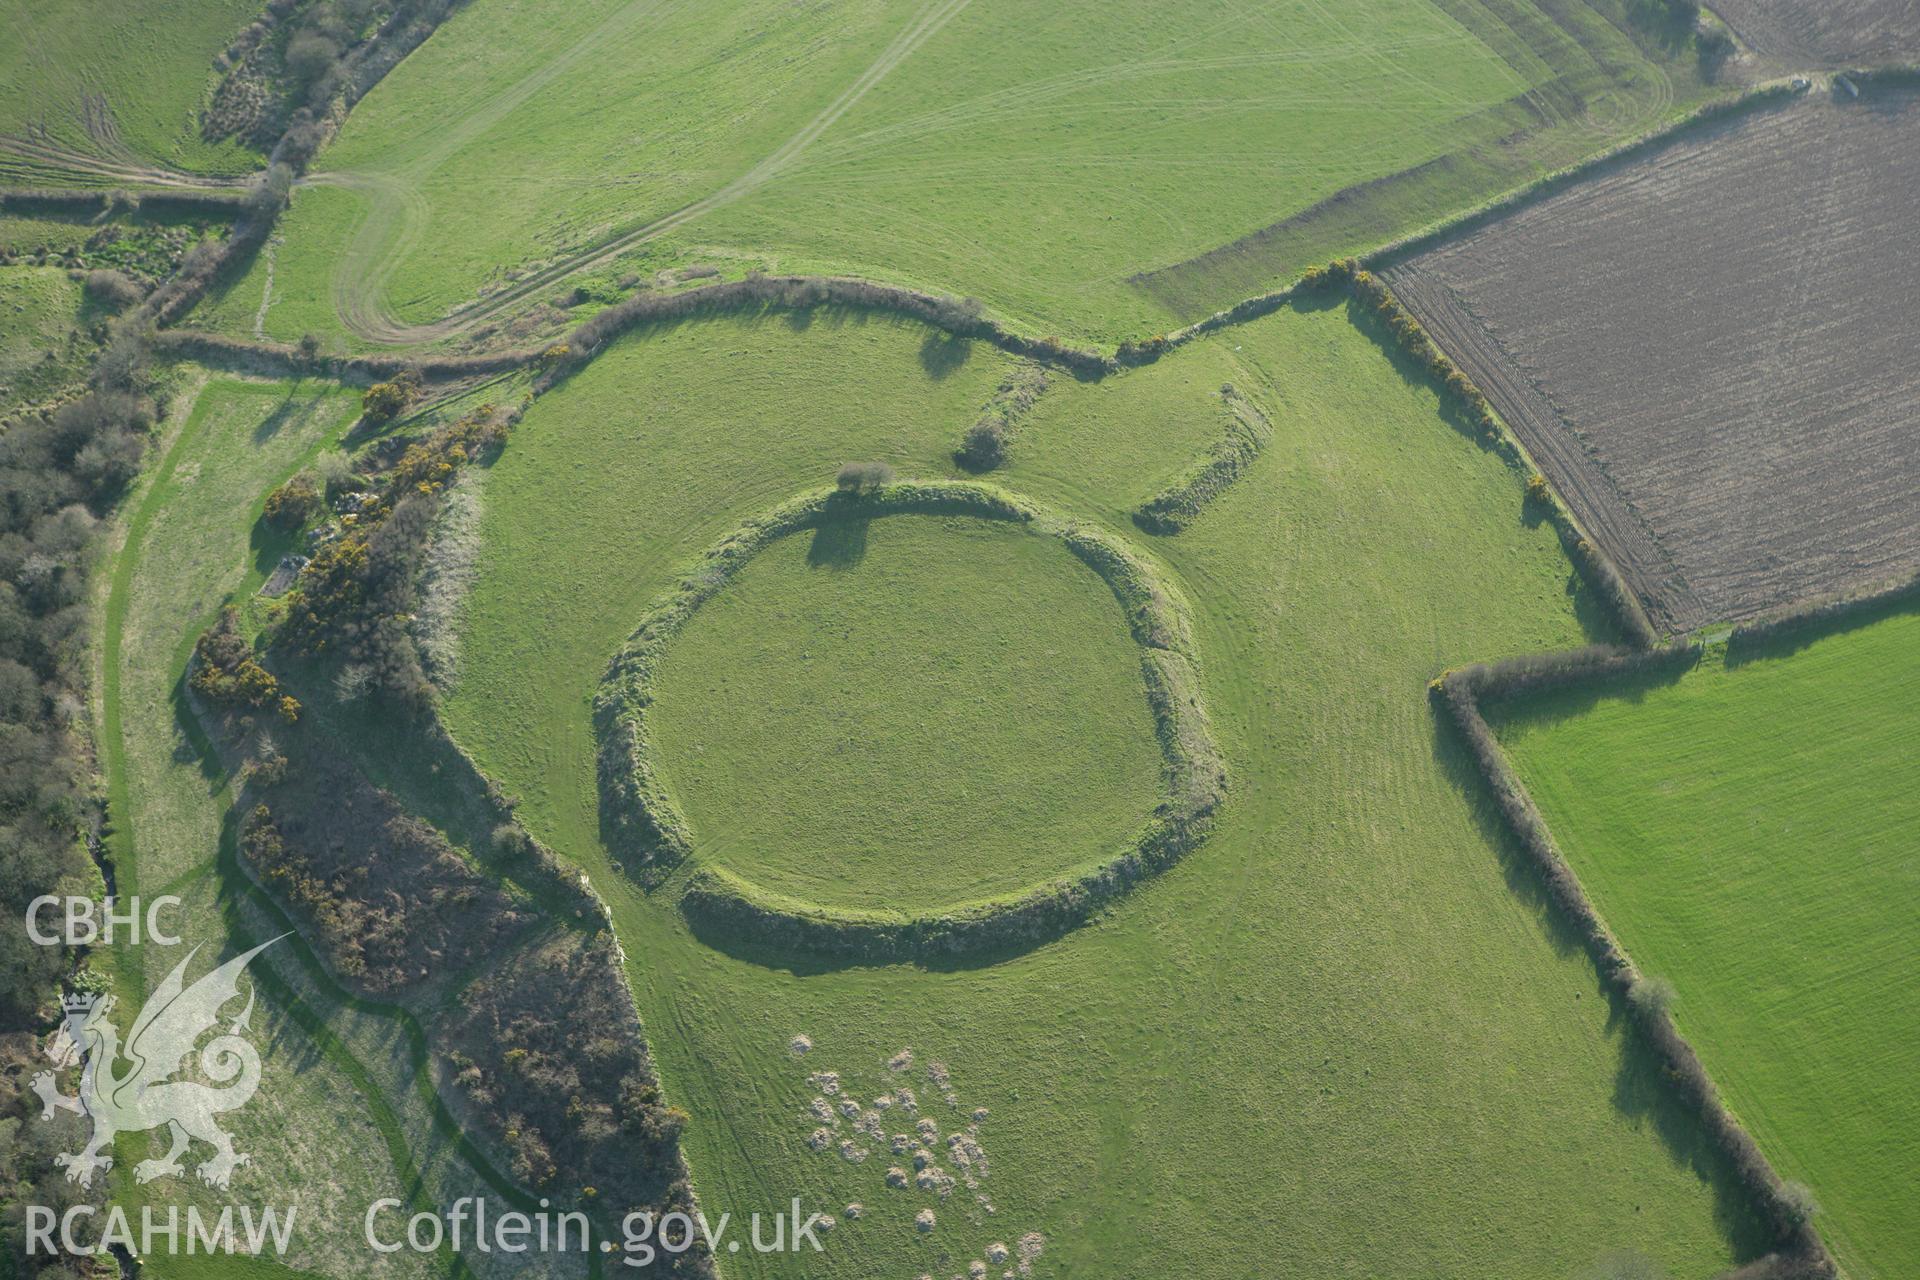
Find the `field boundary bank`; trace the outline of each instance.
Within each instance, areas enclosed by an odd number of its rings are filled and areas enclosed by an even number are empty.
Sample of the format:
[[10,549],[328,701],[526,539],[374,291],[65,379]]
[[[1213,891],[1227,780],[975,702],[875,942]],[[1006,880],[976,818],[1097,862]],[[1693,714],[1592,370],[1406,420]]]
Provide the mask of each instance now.
[[[415,368],[434,378],[528,367],[546,360],[556,375],[577,370],[613,337],[648,324],[757,309],[797,311],[828,304],[898,314],[962,338],[982,339],[1014,355],[1035,359],[1090,379],[1145,365],[1200,337],[1270,315],[1296,298],[1315,268],[1293,283],[1248,298],[1178,330],[1120,342],[1112,355],[1048,338],[1025,337],[981,312],[978,302],[850,276],[764,275],[667,294],[638,293],[581,323],[549,345],[464,355],[369,353],[335,358],[306,353],[294,345],[241,339],[203,331],[172,328],[213,281],[263,245],[285,203],[284,195],[240,221],[221,263],[198,283],[191,300],[169,297],[148,305],[162,332],[155,335],[157,345],[188,358],[282,376],[386,377],[403,368]],[[1661,146],[1689,129],[1798,95],[1790,83],[1772,83],[1728,101],[1708,104],[1682,119],[1540,179],[1441,224],[1371,250],[1356,260],[1366,266],[1386,265],[1525,206],[1645,148]]]
[[[976,303],[854,277],[838,276],[759,277],[672,295],[638,294],[585,322],[553,345],[590,345],[626,328],[746,301],[706,292],[721,289],[747,290],[753,280],[781,296],[754,301],[796,309],[831,301],[876,310],[893,310],[962,337],[982,338],[1012,353],[1054,364],[1087,378],[1150,362],[1198,337],[1273,313],[1296,294],[1297,282],[1247,299],[1170,333],[1121,342],[1112,356],[1054,339],[1026,337],[981,314]],[[1360,260],[1369,265],[1387,262],[1475,226],[1587,176],[1591,171],[1699,125],[1797,93],[1788,83],[1763,86],[1730,101],[1709,104],[1680,120],[1538,180],[1439,225],[1371,250]],[[218,276],[231,273],[264,244],[286,203],[286,191],[276,190],[240,202],[238,222],[218,263],[188,282],[178,278],[148,302],[148,312],[161,328],[180,320]],[[346,97],[321,121],[296,121],[273,152],[273,165],[284,165],[295,178],[343,118]],[[287,362],[299,354],[290,346],[202,334],[202,357]],[[534,361],[538,351],[512,349],[489,356],[416,356],[393,358],[423,366],[446,360]],[[348,359],[385,361],[386,356],[370,354]],[[700,304],[676,301],[688,296],[701,296]],[[300,368],[323,373],[323,366],[303,364]],[[406,32],[415,44],[427,34]]]
[[1642,516],[1619,493],[1615,480],[1589,455],[1580,437],[1566,424],[1558,408],[1537,386],[1518,373],[1504,346],[1445,285],[1407,264],[1393,269],[1387,277],[1407,313],[1426,317],[1423,329],[1475,367],[1477,373],[1464,375],[1491,389],[1490,401],[1497,396],[1501,421],[1526,450],[1530,461],[1581,525],[1598,533],[1595,546],[1605,545],[1622,589],[1632,591],[1652,635],[1656,613],[1669,631],[1682,634],[1703,617],[1704,608]]
[[[1846,188],[1845,209],[1872,209],[1860,165],[1914,107],[1910,72],[1887,72],[1848,88],[1802,80],[1750,95],[1746,111],[1727,111],[1598,167],[1577,187],[1552,187],[1492,223],[1466,225],[1456,237],[1427,242],[1381,271],[1406,305],[1485,391],[1584,525],[1604,548],[1660,633],[1675,637],[1911,569],[1904,531],[1885,512],[1898,500],[1900,468],[1861,483],[1857,518],[1793,501],[1783,480],[1738,464],[1736,454],[1783,450],[1846,475],[1823,421],[1795,422],[1777,408],[1781,384],[1794,385],[1793,360],[1810,380],[1840,352],[1872,342],[1854,302],[1896,259],[1809,244],[1779,219],[1855,244],[1837,225],[1838,212],[1799,198],[1784,180],[1825,155]],[[1708,341],[1669,311],[1661,357],[1641,371],[1587,342],[1593,323],[1568,328],[1546,318],[1571,306],[1618,324],[1639,305],[1623,283],[1582,300],[1578,268],[1611,233],[1611,250],[1628,254],[1619,279],[1641,290],[1683,277],[1692,293],[1715,303],[1726,324]],[[1706,231],[1689,240],[1679,226],[1701,227],[1724,207],[1720,231],[1739,223],[1777,229],[1751,237],[1757,279],[1783,279],[1781,264],[1820,252],[1820,269],[1800,285],[1722,289],[1697,270]],[[1662,402],[1652,369],[1677,386],[1731,351],[1724,392],[1676,409]],[[1808,325],[1812,305],[1828,347],[1768,347],[1792,314]],[[1683,479],[1671,459],[1704,439],[1719,442],[1723,454]],[[1667,234],[1608,220],[1633,207],[1648,208]],[[1884,451],[1897,432],[1869,414],[1858,434]],[[1742,199],[1713,198],[1703,186],[1710,171]],[[1731,493],[1740,492],[1763,513],[1749,521]],[[1894,225],[1897,208],[1860,215]],[[1652,262],[1669,255],[1674,271],[1658,274]],[[1508,261],[1516,252],[1535,265],[1522,269]],[[1864,494],[1876,482],[1888,498]],[[1730,403],[1738,430],[1726,429]]]
[[296,111],[268,155],[268,163],[248,187],[231,233],[205,261],[182,268],[139,305],[136,315],[160,330],[185,317],[220,277],[237,275],[265,244],[289,202],[291,189],[315,155],[338,131],[352,107],[425,39],[465,0],[403,0],[372,35],[344,55],[338,65],[340,87],[322,112],[304,106]]
[[1170,484],[1140,504],[1130,515],[1136,526],[1151,534],[1172,535],[1184,531],[1212,503],[1222,497],[1267,446],[1274,430],[1270,418],[1259,406],[1228,383],[1220,387],[1221,413],[1225,420],[1223,434],[1185,468]]
[[674,866],[695,859],[693,835],[654,768],[646,713],[660,659],[693,613],[774,540],[839,520],[908,515],[958,515],[1023,525],[1058,539],[1113,590],[1141,652],[1143,681],[1165,767],[1166,789],[1156,811],[1123,852],[1099,864],[1005,896],[921,914],[836,910],[766,892],[728,871],[696,865],[681,893],[679,907],[703,942],[750,957],[800,955],[847,964],[919,963],[930,967],[1027,950],[1083,924],[1106,903],[1180,860],[1202,841],[1225,794],[1226,774],[1202,701],[1189,612],[1180,597],[1121,542],[998,488],[970,481],[892,483],[863,496],[820,490],[790,500],[721,539],[641,622],[610,666],[595,701],[603,839],[642,884],[658,886]]
[[[1089,381],[1158,359],[1162,349],[1135,347],[1133,359],[1107,358],[1087,350],[1022,339],[976,313],[963,301],[845,277],[763,276],[662,295],[641,294],[584,322],[554,344],[475,355],[410,357],[398,354],[327,356],[290,345],[250,341],[195,330],[167,329],[154,334],[154,349],[171,357],[277,377],[320,377],[362,384],[410,370],[436,381],[537,369],[534,394],[542,393],[587,365],[616,338],[644,325],[675,323],[710,316],[834,306],[899,314],[957,337],[978,336],[1011,353],[1062,367]],[[1309,271],[1287,290],[1257,299],[1261,316],[1343,286],[1356,302],[1372,305],[1408,357],[1422,364],[1441,391],[1515,470],[1538,477],[1530,453],[1463,371],[1427,337],[1426,331],[1384,283],[1351,258]],[[1613,561],[1587,534],[1570,505],[1544,481],[1528,491],[1544,508],[1577,570],[1613,612],[1623,632],[1645,646],[1657,636],[1644,608]]]
[[670,293],[641,293],[610,307],[547,344],[464,355],[376,353],[332,357],[291,344],[250,340],[194,329],[168,328],[155,333],[155,349],[177,358],[280,377],[331,377],[345,381],[386,378],[409,368],[431,379],[447,379],[539,367],[550,385],[583,368],[613,340],[637,328],[715,316],[802,312],[824,307],[897,315],[961,339],[982,340],[1008,353],[1059,368],[1090,381],[1121,369],[1121,362],[1090,349],[1071,347],[1055,340],[1026,338],[983,316],[967,300],[842,276],[751,276],[747,278]]
[[[1639,680],[1676,681],[1697,665],[1709,646],[1698,638],[1689,638],[1631,652],[1602,646],[1447,669],[1428,685],[1433,702],[1470,748],[1480,780],[1496,804],[1504,824],[1539,877],[1551,906],[1577,931],[1602,982],[1659,1054],[1667,1076],[1774,1235],[1775,1252],[1726,1274],[1724,1280],[1835,1280],[1840,1268],[1814,1226],[1812,1213],[1783,1179],[1723,1099],[1701,1059],[1590,898],[1484,716],[1484,706],[1573,688],[1606,697]],[[1842,598],[1783,610],[1768,619],[1734,628],[1727,636],[1727,664],[1778,653],[1738,657],[1737,649],[1800,645],[1920,607],[1920,576]]]
[[[1171,332],[1121,342],[1112,356],[1052,339],[1023,336],[979,312],[977,303],[845,275],[760,277],[789,295],[772,304],[797,309],[831,300],[874,310],[893,310],[962,337],[985,339],[1011,353],[1045,361],[1091,378],[1153,361],[1195,338],[1271,314],[1297,295],[1299,281],[1255,296]],[[1366,251],[1358,260],[1369,267],[1387,265],[1513,211],[1648,148],[1659,147],[1694,128],[1803,93],[1788,80],[1755,87],[1733,99],[1706,104],[1687,115],[1422,230]],[[225,215],[239,218],[218,262],[189,280],[177,277],[147,302],[147,314],[163,329],[182,319],[216,278],[231,273],[264,244],[286,203],[286,191],[256,189]],[[341,122],[347,109],[376,82],[354,78],[322,119],[296,120],[274,149],[268,172],[283,164],[295,178]],[[291,363],[300,357],[291,346],[199,333],[201,359],[250,360],[324,375],[325,363]],[[399,15],[355,53],[357,67],[390,59],[381,74],[431,33],[410,15]],[[634,296],[600,314],[626,311],[622,327],[682,317],[732,300],[708,297],[701,305],[669,301],[705,291],[692,289],[685,294]],[[401,364],[428,367],[439,361],[500,361],[493,368],[532,363],[540,352],[511,349],[489,355],[391,357]],[[1862,85],[1903,84],[1920,77],[1913,68],[1897,67],[1848,73]],[[553,345],[571,346],[594,317]],[[388,356],[369,353],[347,361],[387,361]],[[190,196],[227,206],[217,193]],[[405,49],[387,50],[382,40],[403,42]],[[804,296],[822,288],[828,293],[809,301]],[[611,336],[595,330],[585,337]]]

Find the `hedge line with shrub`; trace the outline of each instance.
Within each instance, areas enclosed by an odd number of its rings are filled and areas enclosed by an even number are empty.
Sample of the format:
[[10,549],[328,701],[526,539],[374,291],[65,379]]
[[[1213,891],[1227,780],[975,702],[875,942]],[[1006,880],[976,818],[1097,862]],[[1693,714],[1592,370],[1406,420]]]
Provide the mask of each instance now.
[[654,769],[647,715],[660,660],[695,610],[721,590],[752,557],[776,539],[849,515],[957,514],[1026,524],[1056,537],[1109,584],[1142,651],[1143,676],[1165,766],[1166,796],[1124,852],[1090,869],[1013,895],[925,915],[832,910],[767,893],[728,872],[704,869],[691,878],[680,904],[695,927],[782,949],[868,963],[935,960],[983,950],[1034,945],[1087,920],[1101,905],[1182,857],[1200,842],[1224,793],[1226,774],[1205,713],[1188,609],[1147,565],[1104,533],[1063,520],[1003,490],[972,482],[903,482],[855,496],[827,490],[804,495],[743,526],[711,548],[670,596],[646,616],[611,664],[596,700],[603,837],[643,881],[655,882],[694,850],[692,834]]
[[156,354],[276,378],[327,377],[358,386],[390,379],[411,370],[428,380],[441,381],[503,373],[532,366],[540,359],[540,350],[516,349],[471,356],[397,355],[370,354],[329,355],[312,346],[249,340],[196,330],[166,329],[156,332],[152,341]]
[[981,339],[1013,354],[1061,367],[1081,376],[1097,378],[1119,367],[1116,361],[1095,351],[1070,346],[1053,337],[1031,338],[1015,333],[984,315],[978,300],[932,294],[853,277],[754,274],[741,279],[674,293],[639,293],[600,312],[571,331],[566,340],[568,356],[564,368],[574,368],[591,358],[607,340],[632,328],[706,313],[768,309],[803,311],[822,306],[884,311],[905,316],[958,337]]
[[1810,635],[1842,629],[1880,612],[1920,604],[1920,574],[1849,593],[1804,601],[1737,625],[1728,637],[1729,657],[1738,657],[1743,651],[1804,633]]
[[1642,975],[1596,910],[1482,714],[1481,703],[1571,684],[1684,669],[1699,657],[1691,645],[1673,645],[1634,652],[1597,648],[1448,670],[1430,684],[1431,692],[1465,741],[1504,820],[1538,874],[1552,906],[1580,935],[1606,988],[1619,999],[1658,1056],[1666,1075],[1769,1229],[1776,1252],[1732,1274],[1746,1280],[1831,1280],[1838,1271],[1813,1225],[1805,1191],[1783,1181],[1723,1101],[1694,1050],[1680,1032],[1667,1007],[1663,983]]
[[46,189],[14,188],[0,190],[0,212],[23,217],[99,217],[143,213],[162,220],[196,217],[232,220],[247,209],[246,191],[154,191]]
[[1428,332],[1380,278],[1351,258],[1307,271],[1300,285],[1305,290],[1320,292],[1346,287],[1356,304],[1373,315],[1407,357],[1419,364],[1472,424],[1479,438],[1527,478],[1527,498],[1549,519],[1582,578],[1610,610],[1622,633],[1643,647],[1655,643],[1657,635],[1640,602],[1609,557],[1581,529],[1570,508],[1541,475],[1534,471],[1523,447],[1500,420],[1491,403],[1469,376],[1435,343]]
[[268,164],[243,195],[232,231],[224,242],[208,242],[187,255],[174,275],[146,300],[142,311],[155,327],[169,326],[184,317],[221,276],[236,273],[266,242],[276,222],[288,204],[293,184],[339,125],[347,109],[436,28],[454,8],[454,0],[399,0],[370,36],[328,62],[309,87],[306,103],[292,110],[271,149]]
[[252,340],[192,330],[165,330],[155,335],[156,349],[173,358],[194,360],[276,377],[322,376],[357,382],[389,378],[410,368],[435,381],[533,368],[542,371],[541,390],[587,364],[612,339],[633,328],[709,315],[833,306],[896,313],[954,335],[987,341],[1010,353],[1071,371],[1077,376],[1097,378],[1120,367],[1112,358],[1050,338],[1019,336],[980,313],[979,303],[846,277],[751,275],[741,280],[716,283],[675,292],[642,292],[604,309],[569,332],[561,341],[540,347],[509,348],[482,354],[452,356],[368,354],[336,357],[305,346]]
[[1263,411],[1228,383],[1219,390],[1225,433],[1207,452],[1164,489],[1141,505],[1133,514],[1133,521],[1142,529],[1155,534],[1175,534],[1185,529],[1209,504],[1220,496],[1255,460],[1271,438],[1273,426]]

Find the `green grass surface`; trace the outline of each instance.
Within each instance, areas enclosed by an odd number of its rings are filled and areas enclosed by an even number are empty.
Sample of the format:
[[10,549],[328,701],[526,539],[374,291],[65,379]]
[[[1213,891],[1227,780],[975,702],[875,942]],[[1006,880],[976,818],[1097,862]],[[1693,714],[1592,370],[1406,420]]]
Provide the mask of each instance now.
[[1912,1275],[1920,1266],[1920,1224],[1911,1190],[1920,1171],[1920,936],[1913,920],[1920,884],[1913,834],[1920,825],[1920,756],[1913,748],[1920,707],[1920,617],[1908,613],[1751,661],[1728,664],[1719,650],[1680,680],[1605,697],[1570,693],[1505,711],[1498,727],[1524,779],[1601,912],[1645,971],[1668,978],[1679,992],[1674,1014],[1730,1102],[1783,1175],[1809,1184],[1825,1210],[1818,1222],[1851,1275],[1861,1279]]
[[0,215],[0,251],[24,257],[43,251],[55,254],[80,250],[97,229],[85,220],[56,220],[47,218]]
[[[628,339],[535,404],[487,478],[480,575],[466,609],[462,678],[447,707],[454,731],[512,794],[530,828],[584,868],[611,904],[668,1096],[693,1116],[683,1141],[707,1212],[865,1204],[815,1258],[724,1257],[730,1276],[954,1274],[991,1242],[1044,1233],[1043,1271],[1057,1275],[1568,1276],[1625,1249],[1683,1277],[1708,1276],[1751,1249],[1750,1224],[1572,940],[1555,931],[1491,811],[1475,808],[1471,764],[1427,709],[1424,680],[1449,662],[1579,643],[1582,617],[1552,532],[1523,522],[1518,481],[1496,459],[1442,424],[1432,392],[1403,377],[1341,310],[1282,313],[1141,371],[1089,385],[1061,378],[1027,418],[1000,483],[1141,546],[1126,514],[1217,433],[1212,396],[1227,379],[1268,409],[1275,439],[1246,475],[1185,534],[1150,546],[1195,605],[1207,695],[1233,784],[1213,835],[1193,856],[1063,940],[979,969],[765,967],[703,946],[673,909],[675,881],[649,895],[611,867],[599,842],[589,701],[609,657],[689,558],[744,519],[822,481],[843,460],[880,455],[911,477],[950,474],[949,450],[1007,367],[991,350],[931,361],[923,333],[897,325],[714,321]],[[904,1045],[920,1055],[909,1081],[943,1133],[983,1105],[991,1213],[965,1189],[938,1205],[938,1230],[921,1237],[910,1219],[932,1196],[884,1188],[884,1153],[857,1164],[808,1149],[808,1072],[836,1069],[862,1100],[900,1082],[882,1064]],[[934,1059],[949,1067],[957,1111],[924,1072]],[[786,1049],[797,1032],[816,1045],[804,1060]]]
[[[33,134],[56,147],[91,155],[122,156],[200,172],[235,173],[259,167],[259,156],[232,143],[208,144],[200,138],[199,111],[217,83],[212,61],[264,7],[258,0],[118,0],[110,5],[91,0],[5,0],[0,5],[0,27],[8,36],[0,45],[0,137]],[[34,186],[61,180],[56,165],[24,159],[0,149],[0,181]]]
[[1121,851],[1161,798],[1161,763],[1134,642],[1110,588],[1055,538],[1014,526],[967,519],[906,516],[843,522],[776,541],[688,623],[663,660],[651,712],[660,769],[694,829],[699,856],[773,892],[829,906],[914,912],[1007,893]]
[[84,376],[85,364],[96,346],[87,330],[93,319],[92,307],[83,299],[81,287],[63,268],[14,266],[0,268],[0,411],[40,401],[59,388]]
[[[1111,341],[1161,330],[1292,278],[1306,265],[1410,231],[1663,119],[1702,91],[1688,62],[1645,51],[1608,16],[1617,0],[1551,5],[1379,0],[1338,6],[1279,0],[1208,19],[1150,0],[1074,0],[1039,8],[1012,0],[875,0],[803,7],[749,0],[718,7],[599,0],[560,8],[530,0],[486,0],[466,7],[359,104],[316,172],[282,224],[289,251],[276,266],[268,331],[289,340],[327,313],[425,323],[532,268],[643,228],[672,259],[866,274],[981,299],[1020,329]],[[231,331],[249,325],[266,281],[260,263],[205,318]],[[1228,245],[1236,247],[1197,266],[1135,280]],[[1366,196],[1304,215],[1337,194],[1371,182]]]

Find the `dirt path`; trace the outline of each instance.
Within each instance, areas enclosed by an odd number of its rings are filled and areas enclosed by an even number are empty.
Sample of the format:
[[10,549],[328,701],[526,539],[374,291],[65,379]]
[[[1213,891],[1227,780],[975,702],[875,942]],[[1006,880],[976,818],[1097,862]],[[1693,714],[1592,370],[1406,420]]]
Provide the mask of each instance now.
[[[410,325],[396,318],[386,300],[386,283],[426,229],[431,206],[407,177],[345,172],[316,174],[308,182],[373,192],[372,210],[356,232],[334,275],[334,299],[343,324],[360,339],[395,345],[427,343],[460,334],[569,276],[598,267],[631,249],[751,194],[784,172],[798,156],[899,65],[968,5],[971,0],[935,0],[853,83],[770,155],[722,188],[661,217],[583,249],[478,302],[460,308],[436,321]],[[430,153],[426,167],[411,166],[422,177],[461,145],[526,100],[590,48],[597,32],[490,102]],[[652,5],[624,9],[617,19],[627,21]]]

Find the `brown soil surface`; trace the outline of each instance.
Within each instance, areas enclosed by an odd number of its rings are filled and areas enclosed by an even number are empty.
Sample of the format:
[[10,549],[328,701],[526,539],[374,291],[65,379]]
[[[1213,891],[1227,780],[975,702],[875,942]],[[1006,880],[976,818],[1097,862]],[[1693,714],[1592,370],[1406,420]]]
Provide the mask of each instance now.
[[1781,61],[1801,65],[1868,66],[1907,61],[1920,54],[1920,0],[1714,0],[1710,7],[1726,21],[1744,41],[1760,53]]
[[1845,592],[1920,570],[1920,285],[1920,97],[1883,90],[1855,103],[1821,97],[1693,130],[1658,152],[1639,156],[1385,271],[1391,287],[1490,396],[1665,630],[1677,632],[1829,593]]

